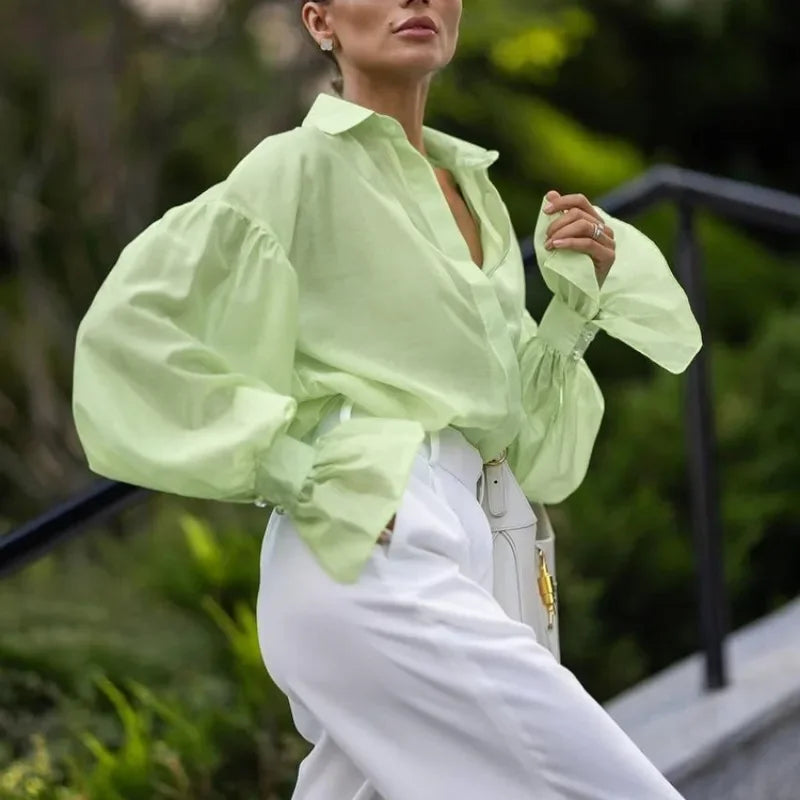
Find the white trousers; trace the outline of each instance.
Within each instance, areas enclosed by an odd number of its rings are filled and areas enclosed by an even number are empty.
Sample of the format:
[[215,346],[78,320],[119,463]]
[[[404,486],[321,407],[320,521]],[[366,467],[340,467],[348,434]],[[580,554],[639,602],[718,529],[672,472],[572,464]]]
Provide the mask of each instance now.
[[492,538],[487,519],[477,499],[482,462],[479,452],[452,428],[441,431],[433,454],[428,439],[421,447],[396,516],[391,542],[377,545],[357,583],[338,584],[321,569],[287,516],[273,511],[262,544],[257,612],[259,643],[268,674],[288,697],[296,729],[314,748],[300,764],[293,800],[668,800],[681,800],[681,796],[563,665],[538,643],[530,627],[509,618],[492,595]]

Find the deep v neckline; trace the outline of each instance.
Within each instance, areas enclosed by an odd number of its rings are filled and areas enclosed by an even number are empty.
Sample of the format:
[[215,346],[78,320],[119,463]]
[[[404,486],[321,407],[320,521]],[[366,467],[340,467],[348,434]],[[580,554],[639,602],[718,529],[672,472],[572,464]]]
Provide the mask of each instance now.
[[[429,162],[433,170],[437,185],[441,193],[442,199],[452,219],[452,222],[464,244],[472,264],[478,269],[483,272],[486,265],[487,239],[483,221],[470,200],[468,193],[462,186],[457,176],[452,170],[439,165],[429,158]],[[474,224],[480,249],[481,263],[479,264],[473,257],[469,242],[461,228],[459,221],[444,188],[436,176],[436,169],[442,170],[451,178],[456,191],[461,199],[468,214]]]
[[[498,222],[502,220],[504,213],[502,201],[491,182],[479,179],[467,170],[463,172],[441,156],[431,142],[427,142],[428,152],[424,155],[410,145],[405,137],[397,136],[398,142],[389,142],[381,154],[394,161],[402,188],[413,208],[405,210],[414,225],[447,260],[471,283],[477,278],[479,283],[487,280],[505,260],[510,250],[513,233],[509,225],[501,228],[493,224],[490,214],[495,213]],[[477,224],[483,253],[483,263],[480,267],[475,261],[466,239],[462,233],[435,169],[440,168],[451,174],[467,208]],[[430,191],[424,187],[426,183],[430,186]]]
[[[466,194],[459,183],[454,177],[456,189],[463,202],[465,207],[475,226],[476,231],[481,252],[481,263],[479,264],[472,258],[473,262],[482,272],[486,264],[486,256],[487,248],[483,220],[472,206]],[[458,228],[458,222],[453,213],[453,215]],[[469,243],[464,236],[468,248],[469,250]]]

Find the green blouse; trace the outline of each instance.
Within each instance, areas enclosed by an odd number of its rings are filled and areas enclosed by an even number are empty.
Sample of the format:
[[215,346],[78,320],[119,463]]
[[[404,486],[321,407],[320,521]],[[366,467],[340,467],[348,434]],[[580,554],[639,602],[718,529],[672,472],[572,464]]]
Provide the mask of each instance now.
[[[537,208],[534,246],[552,299],[538,326],[526,310],[523,262],[508,212],[487,171],[499,155],[425,126],[426,158],[414,148],[394,117],[321,93],[300,127],[264,138],[224,179],[189,202],[171,209],[128,244],[100,287],[77,330],[72,407],[77,430],[91,470],[113,479],[184,496],[283,507],[322,567],[337,581],[354,582],[401,498],[424,432],[454,425],[488,460],[507,448],[510,466],[530,500],[556,504],[576,489],[584,477],[604,409],[602,395],[582,356],[600,328],[674,373],[684,370],[701,346],[700,332],[683,292],[657,247],[634,227],[601,212],[616,232],[617,261],[600,289],[589,256],[544,248],[545,230],[552,218]],[[477,268],[435,176],[432,164],[451,170],[479,223],[485,261]],[[344,395],[375,416],[355,417],[317,437],[314,426]]]

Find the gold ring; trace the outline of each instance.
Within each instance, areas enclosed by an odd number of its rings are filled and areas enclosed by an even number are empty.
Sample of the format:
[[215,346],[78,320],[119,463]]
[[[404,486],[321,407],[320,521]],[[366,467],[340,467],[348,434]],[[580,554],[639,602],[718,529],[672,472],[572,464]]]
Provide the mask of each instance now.
[[484,466],[491,465],[497,465],[505,461],[507,457],[507,448],[504,448],[499,456],[484,463]]

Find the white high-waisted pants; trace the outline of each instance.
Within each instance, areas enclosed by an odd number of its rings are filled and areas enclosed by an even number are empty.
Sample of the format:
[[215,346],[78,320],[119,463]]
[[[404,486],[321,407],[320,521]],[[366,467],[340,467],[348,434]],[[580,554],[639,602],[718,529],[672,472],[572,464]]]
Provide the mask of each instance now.
[[681,800],[677,792],[564,666],[537,642],[531,628],[508,617],[491,595],[492,543],[488,522],[477,498],[482,462],[479,452],[452,428],[439,431],[433,453],[429,437],[420,449],[397,513],[391,542],[377,545],[357,583],[338,584],[321,569],[287,516],[273,511],[263,539],[257,609],[259,643],[267,671],[289,700],[296,729],[315,747],[300,764],[294,800]]

